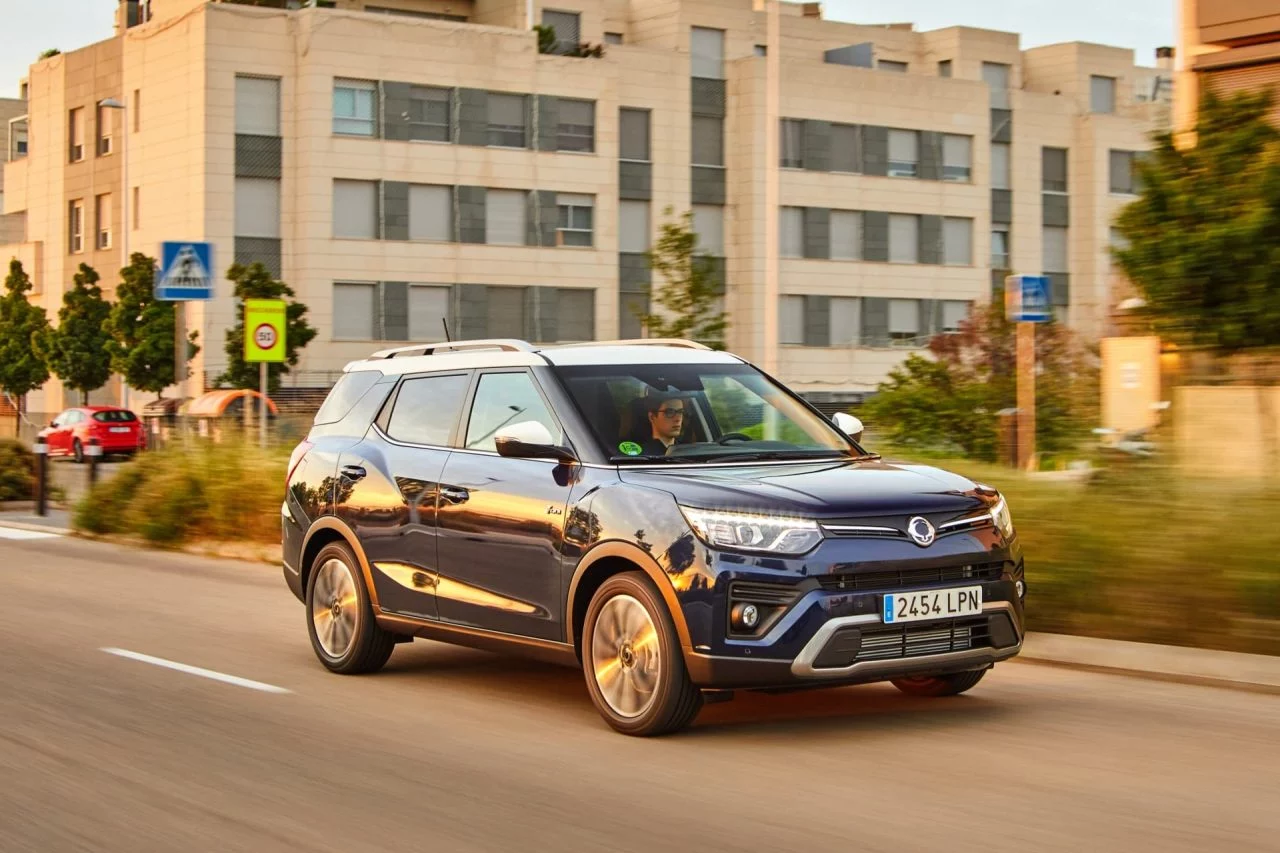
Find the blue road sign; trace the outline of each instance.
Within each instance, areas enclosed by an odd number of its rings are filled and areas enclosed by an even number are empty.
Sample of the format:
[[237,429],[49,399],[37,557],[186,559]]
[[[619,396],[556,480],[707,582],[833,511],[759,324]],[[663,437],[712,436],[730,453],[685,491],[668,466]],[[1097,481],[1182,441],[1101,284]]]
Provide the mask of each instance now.
[[165,241],[162,245],[161,275],[155,286],[155,299],[163,301],[209,300],[213,298],[212,257],[212,244],[207,242]]
[[1011,322],[1045,323],[1053,318],[1053,307],[1051,301],[1050,280],[1048,276],[1038,275],[1013,275],[1005,277],[1005,299],[1006,317]]

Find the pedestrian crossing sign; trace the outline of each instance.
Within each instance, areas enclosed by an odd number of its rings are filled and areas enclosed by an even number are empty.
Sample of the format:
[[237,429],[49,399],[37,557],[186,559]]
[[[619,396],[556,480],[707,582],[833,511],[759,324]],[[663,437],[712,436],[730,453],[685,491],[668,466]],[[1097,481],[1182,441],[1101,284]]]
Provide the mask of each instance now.
[[162,301],[176,301],[209,300],[213,298],[212,260],[212,244],[207,242],[166,241],[162,245],[161,275],[155,286],[155,299]]

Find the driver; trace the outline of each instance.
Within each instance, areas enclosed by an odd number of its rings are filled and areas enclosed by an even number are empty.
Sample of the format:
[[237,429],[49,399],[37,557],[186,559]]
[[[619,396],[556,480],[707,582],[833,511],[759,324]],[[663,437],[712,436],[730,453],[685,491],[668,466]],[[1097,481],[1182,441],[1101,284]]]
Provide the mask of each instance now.
[[685,401],[677,397],[667,397],[660,395],[655,395],[647,400],[647,413],[652,436],[642,444],[642,453],[647,456],[662,456],[667,454],[670,447],[675,444],[683,429],[685,413]]

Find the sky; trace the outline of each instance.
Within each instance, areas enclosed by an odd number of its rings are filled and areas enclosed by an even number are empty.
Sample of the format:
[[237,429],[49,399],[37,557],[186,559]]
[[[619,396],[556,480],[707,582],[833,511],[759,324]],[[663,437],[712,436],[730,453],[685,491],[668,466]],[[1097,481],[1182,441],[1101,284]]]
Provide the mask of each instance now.
[[[824,15],[829,19],[868,23],[914,22],[921,31],[961,25],[1020,33],[1023,49],[1056,42],[1083,41],[1133,48],[1138,64],[1153,65],[1155,47],[1175,44],[1175,21],[1177,0],[824,0]],[[48,47],[68,51],[112,36],[116,0],[43,0],[21,4],[19,12],[9,7],[4,27],[0,29],[0,97],[17,97],[19,79],[27,74],[28,66]],[[4,6],[12,6],[11,0],[2,0]]]

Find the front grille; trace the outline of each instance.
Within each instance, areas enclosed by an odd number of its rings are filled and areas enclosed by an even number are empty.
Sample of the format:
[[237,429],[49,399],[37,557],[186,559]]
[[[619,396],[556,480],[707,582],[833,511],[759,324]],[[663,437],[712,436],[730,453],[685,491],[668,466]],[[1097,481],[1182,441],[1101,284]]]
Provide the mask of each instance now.
[[833,591],[864,591],[898,589],[934,584],[966,581],[979,582],[998,580],[1003,575],[1004,565],[1001,561],[940,567],[836,574],[821,576],[817,579],[823,589]]
[[857,661],[885,660],[916,657],[991,646],[988,618],[984,616],[956,619],[944,624],[876,628],[863,631],[860,649],[856,657]]
[[769,606],[783,606],[788,605],[794,601],[798,595],[798,589],[793,585],[787,585],[767,583],[734,581],[730,586],[730,598],[733,603],[741,602]]

